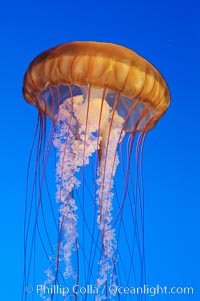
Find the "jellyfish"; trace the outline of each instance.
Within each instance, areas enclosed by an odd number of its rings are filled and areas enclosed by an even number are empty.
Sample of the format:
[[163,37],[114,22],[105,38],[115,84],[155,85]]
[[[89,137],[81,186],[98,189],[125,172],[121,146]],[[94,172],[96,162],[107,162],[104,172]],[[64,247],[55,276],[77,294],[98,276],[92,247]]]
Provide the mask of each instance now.
[[[136,294],[135,288],[145,283],[144,212],[144,191],[142,173],[142,158],[145,138],[148,131],[152,129],[168,108],[170,101],[169,89],[163,77],[155,67],[133,51],[125,47],[109,43],[95,42],[71,42],[53,48],[37,56],[30,65],[24,77],[23,88],[23,96],[28,103],[34,105],[38,111],[38,119],[28,167],[24,226],[24,283],[26,287],[31,281],[37,287],[31,300],[39,298],[46,300],[122,300],[142,300],[143,296]],[[27,300],[30,295],[26,292],[23,300]]]

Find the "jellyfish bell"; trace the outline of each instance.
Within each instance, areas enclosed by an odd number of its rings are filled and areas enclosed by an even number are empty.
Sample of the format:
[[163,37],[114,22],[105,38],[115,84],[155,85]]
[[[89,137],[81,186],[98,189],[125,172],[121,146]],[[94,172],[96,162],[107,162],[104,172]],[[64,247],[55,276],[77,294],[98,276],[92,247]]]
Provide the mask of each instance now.
[[[53,109],[57,108],[58,104],[55,99],[48,100],[38,95],[43,91],[44,95],[48,86],[57,87],[61,86],[61,91],[64,84],[69,87],[72,85],[80,87],[80,90],[84,91],[83,87],[88,86],[98,89],[105,89],[119,94],[133,100],[137,99],[140,105],[149,104],[155,109],[154,120],[157,121],[164,113],[169,106],[170,98],[169,91],[165,81],[162,76],[151,64],[131,50],[121,46],[108,43],[86,42],[71,42],[51,49],[38,56],[30,65],[24,79],[23,94],[26,101],[37,106],[39,110],[45,111],[52,119],[55,113]],[[122,110],[129,111],[131,104],[130,102],[127,109],[123,105],[123,101],[119,101],[119,106],[122,105]],[[74,92],[79,94],[78,90]],[[62,100],[62,94],[61,96],[60,103]],[[154,126],[153,124],[148,129]]]
[[[38,163],[43,137],[46,133],[46,117],[49,116],[52,123],[49,140],[45,149],[46,156],[43,158],[42,179],[44,181],[49,150],[49,146],[52,141],[56,151],[56,200],[59,205],[58,234],[54,242],[57,246],[53,253],[54,260],[47,272],[46,284],[56,284],[69,279],[74,279],[74,285],[93,283],[99,288],[121,282],[127,286],[134,280],[137,285],[144,282],[145,273],[144,254],[144,232],[142,180],[139,180],[140,168],[139,162],[146,133],[150,130],[163,115],[169,106],[170,96],[166,82],[160,73],[147,61],[131,50],[122,46],[108,43],[88,42],[72,42],[55,47],[36,57],[30,65],[24,77],[23,94],[27,102],[36,106],[38,110],[41,129],[39,136],[36,173],[41,165]],[[42,236],[38,229],[40,210],[45,206],[42,188],[43,184],[40,183],[38,197],[36,203],[36,220],[37,228],[30,234],[29,224],[25,232],[25,250],[30,239],[39,233],[43,248]],[[96,293],[92,300],[112,299],[116,298],[107,290],[102,294]],[[121,174],[119,178],[122,183],[115,183],[114,179],[121,156],[122,161]],[[30,278],[32,256],[28,256],[29,270],[25,277]],[[131,154],[135,149],[135,169],[132,165]],[[128,254],[128,259],[123,256],[123,251]],[[78,298],[75,291],[73,293],[74,300]],[[50,300],[54,300],[54,294],[51,294]],[[139,276],[135,275],[139,266]],[[44,235],[48,236],[46,226]],[[87,166],[92,172],[88,174]],[[121,145],[125,144],[125,152]]]

